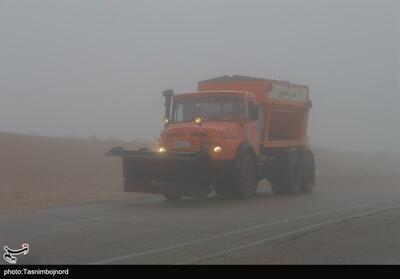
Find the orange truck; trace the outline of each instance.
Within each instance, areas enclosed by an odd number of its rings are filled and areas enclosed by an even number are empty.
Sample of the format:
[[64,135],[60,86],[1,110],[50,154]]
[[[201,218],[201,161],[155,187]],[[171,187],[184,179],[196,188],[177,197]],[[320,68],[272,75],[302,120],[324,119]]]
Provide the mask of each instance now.
[[311,193],[315,180],[315,163],[313,154],[308,145],[306,132],[311,104],[308,87],[283,81],[235,75],[223,76],[198,82],[198,92],[175,95],[172,90],[164,90],[165,106],[164,129],[161,133],[157,149],[153,151],[145,148],[134,151],[127,150],[121,147],[116,147],[109,151],[107,155],[121,157],[123,162],[124,190],[128,192],[138,192],[164,195],[167,200],[179,200],[182,196],[204,197],[214,191],[221,196],[247,200],[256,191],[258,182],[266,178],[270,182],[273,192],[277,194],[288,194]]

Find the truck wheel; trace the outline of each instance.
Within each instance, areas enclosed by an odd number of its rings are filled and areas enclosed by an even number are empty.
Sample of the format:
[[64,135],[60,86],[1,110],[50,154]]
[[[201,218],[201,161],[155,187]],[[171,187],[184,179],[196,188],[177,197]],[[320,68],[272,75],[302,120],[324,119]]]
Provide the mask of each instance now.
[[306,194],[311,193],[313,189],[315,182],[315,162],[313,154],[308,148],[303,154],[302,159],[302,173],[303,171],[302,178],[302,184],[301,191]]
[[181,200],[182,196],[182,195],[175,193],[167,193],[169,194],[164,194],[164,198],[165,197],[167,201],[177,201]]
[[302,180],[302,169],[300,153],[295,149],[288,149],[290,150],[285,150],[277,155],[274,160],[272,172],[270,181],[271,183],[272,189],[275,194],[297,194],[301,192]]
[[240,199],[247,199],[251,197],[255,191],[257,186],[256,171],[256,167],[255,162],[253,157],[250,153],[246,152],[239,161],[239,170],[237,174],[236,178],[233,182],[233,197]]

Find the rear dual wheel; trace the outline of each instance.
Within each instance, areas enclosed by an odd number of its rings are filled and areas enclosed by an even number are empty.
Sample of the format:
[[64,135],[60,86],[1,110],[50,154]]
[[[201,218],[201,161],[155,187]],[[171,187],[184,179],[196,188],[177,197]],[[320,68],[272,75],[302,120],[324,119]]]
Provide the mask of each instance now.
[[315,182],[315,162],[311,150],[307,149],[289,149],[285,150],[282,150],[275,158],[273,166],[271,178],[270,180],[273,192],[277,194],[287,194],[285,195],[304,193],[311,193]]
[[315,162],[313,154],[310,149],[307,149],[303,152],[302,157],[302,169],[303,173],[302,182],[302,193],[303,193],[307,194],[312,192],[315,182]]
[[274,160],[272,173],[270,181],[273,192],[280,195],[296,194],[301,191],[302,177],[301,159],[300,154],[297,149],[290,149],[286,150],[283,150],[276,156]]

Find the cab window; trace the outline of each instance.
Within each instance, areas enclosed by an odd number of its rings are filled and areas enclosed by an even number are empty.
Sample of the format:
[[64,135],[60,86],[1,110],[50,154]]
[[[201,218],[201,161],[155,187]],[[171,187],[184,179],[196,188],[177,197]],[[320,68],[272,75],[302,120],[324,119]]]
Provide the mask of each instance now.
[[248,119],[251,121],[256,121],[258,118],[258,114],[256,105],[252,102],[248,102]]

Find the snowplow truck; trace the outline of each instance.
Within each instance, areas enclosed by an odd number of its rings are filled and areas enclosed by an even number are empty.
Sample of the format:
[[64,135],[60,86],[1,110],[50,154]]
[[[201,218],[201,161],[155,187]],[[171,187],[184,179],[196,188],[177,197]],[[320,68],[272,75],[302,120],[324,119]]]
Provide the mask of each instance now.
[[259,180],[267,179],[275,194],[290,194],[311,193],[315,180],[315,163],[313,154],[308,145],[306,132],[311,104],[308,87],[283,81],[235,75],[219,77],[198,82],[198,92],[176,94],[170,89],[163,92],[165,102],[164,129],[161,133],[158,145],[154,151],[144,148],[135,151],[117,147],[109,151],[106,155],[121,157],[123,165],[124,188],[125,192],[135,192],[159,194],[164,195],[167,200],[179,200],[182,196],[205,197],[214,190],[220,196],[242,199],[249,199],[256,190]]

